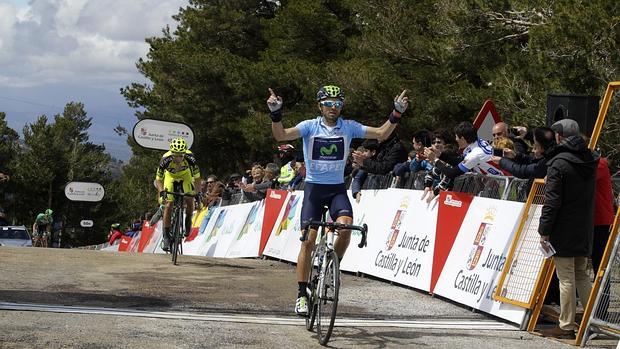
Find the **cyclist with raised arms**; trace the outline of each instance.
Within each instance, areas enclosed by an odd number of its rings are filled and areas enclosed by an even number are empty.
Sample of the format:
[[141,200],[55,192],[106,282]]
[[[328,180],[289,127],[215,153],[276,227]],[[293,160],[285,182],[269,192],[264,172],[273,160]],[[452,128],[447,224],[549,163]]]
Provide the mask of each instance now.
[[[343,90],[336,86],[322,86],[317,93],[316,99],[320,114],[317,118],[303,121],[291,128],[285,128],[282,124],[282,98],[271,89],[267,103],[272,121],[272,134],[277,141],[287,141],[302,138],[305,164],[306,164],[306,182],[301,214],[301,222],[302,232],[309,228],[308,239],[302,243],[297,262],[296,273],[298,284],[298,296],[295,307],[296,315],[307,316],[308,312],[307,295],[308,277],[311,266],[310,259],[317,235],[317,227],[308,226],[308,222],[320,220],[324,212],[324,205],[329,208],[330,216],[339,223],[352,224],[353,220],[352,206],[349,200],[344,182],[344,171],[350,144],[352,138],[385,139],[392,133],[408,105],[408,98],[405,90],[394,99],[394,109],[385,123],[379,127],[369,127],[352,120],[345,120],[339,117],[345,104],[345,96]],[[340,260],[344,256],[350,240],[350,231],[340,230],[334,248]]]
[[[155,185],[159,192],[161,205],[165,203],[163,217],[163,251],[169,251],[171,240],[171,212],[173,200],[173,195],[165,195],[166,191],[171,192],[179,192],[196,194],[196,188],[199,188],[200,178],[200,173],[195,156],[188,148],[186,141],[182,138],[176,138],[171,141],[169,147],[170,150],[163,155],[156,173]],[[185,228],[185,236],[187,237],[191,230],[191,221],[194,208],[194,198],[187,197],[184,199],[186,205]]]

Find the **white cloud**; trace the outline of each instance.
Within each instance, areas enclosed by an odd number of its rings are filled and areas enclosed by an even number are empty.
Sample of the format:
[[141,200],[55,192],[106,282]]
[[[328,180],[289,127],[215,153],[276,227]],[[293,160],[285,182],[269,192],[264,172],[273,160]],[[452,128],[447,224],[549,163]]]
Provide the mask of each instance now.
[[118,0],[103,1],[97,0],[31,0],[26,7],[0,3],[0,57],[0,86],[34,86],[60,82],[67,83],[101,83],[112,86],[118,81],[118,87],[143,78],[135,69],[135,61],[147,54],[148,46],[144,41],[145,37],[158,36],[166,25],[173,27],[177,24],[170,17],[177,13],[180,7],[187,6],[187,0],[134,0],[130,1]]

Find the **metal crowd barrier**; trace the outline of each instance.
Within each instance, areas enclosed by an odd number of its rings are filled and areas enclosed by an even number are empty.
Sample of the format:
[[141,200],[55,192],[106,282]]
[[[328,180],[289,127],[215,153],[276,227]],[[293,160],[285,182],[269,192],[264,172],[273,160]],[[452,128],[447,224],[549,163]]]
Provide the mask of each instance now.
[[[467,173],[455,178],[452,191],[469,193],[475,196],[522,202],[526,202],[531,183],[528,179],[521,179],[508,176],[484,175],[472,173]],[[393,188],[419,190],[424,190],[424,178],[427,171],[420,171],[415,173],[407,173],[400,177],[396,177],[392,173],[385,175],[369,174],[363,184],[362,189],[372,190]],[[232,194],[230,201],[221,203],[222,206],[240,204],[248,201],[242,192]],[[303,190],[306,182],[302,181],[293,188],[296,190]],[[350,188],[352,180],[351,176],[346,176],[345,181],[346,188]]]
[[577,335],[576,344],[581,344],[582,348],[590,337],[590,333],[600,333],[620,339],[620,236],[619,232],[620,228],[620,208],[616,214],[615,221],[613,225],[608,243],[599,270],[595,272],[595,278],[593,288],[593,292],[584,311],[584,319],[589,319],[584,325],[582,322]]
[[455,178],[454,183],[453,191],[469,193],[475,196],[499,199],[505,199],[504,195],[507,191],[510,181],[513,177],[490,175],[484,175],[468,173]]
[[391,187],[394,188],[406,189],[419,190],[424,190],[424,178],[428,172],[425,171],[419,171],[415,173],[409,172],[399,178],[395,177]]
[[528,179],[524,179],[512,177],[511,178],[510,182],[503,198],[501,199],[512,201],[522,202],[526,202],[531,188],[532,182]]

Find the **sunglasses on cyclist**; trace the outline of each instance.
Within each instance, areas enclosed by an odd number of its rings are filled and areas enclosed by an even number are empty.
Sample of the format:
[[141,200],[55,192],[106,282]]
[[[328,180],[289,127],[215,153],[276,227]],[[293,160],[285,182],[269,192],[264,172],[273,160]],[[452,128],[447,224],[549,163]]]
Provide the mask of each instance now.
[[342,109],[344,105],[344,102],[340,101],[321,101],[320,104],[325,107],[327,108],[331,108]]

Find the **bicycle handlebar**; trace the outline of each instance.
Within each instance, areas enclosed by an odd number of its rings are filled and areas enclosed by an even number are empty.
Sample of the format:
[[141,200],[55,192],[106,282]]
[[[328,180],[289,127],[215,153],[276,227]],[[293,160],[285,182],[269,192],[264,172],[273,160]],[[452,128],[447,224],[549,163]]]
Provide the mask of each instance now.
[[[367,246],[367,237],[368,227],[365,223],[361,226],[340,223],[338,222],[330,222],[314,221],[310,221],[307,225],[308,227],[313,226],[320,226],[324,227],[328,229],[333,229],[340,230],[338,229],[351,230],[355,230],[360,231],[362,235],[361,240],[357,247],[362,248]],[[305,229],[300,239],[302,242],[307,240],[308,234],[309,229]]]

